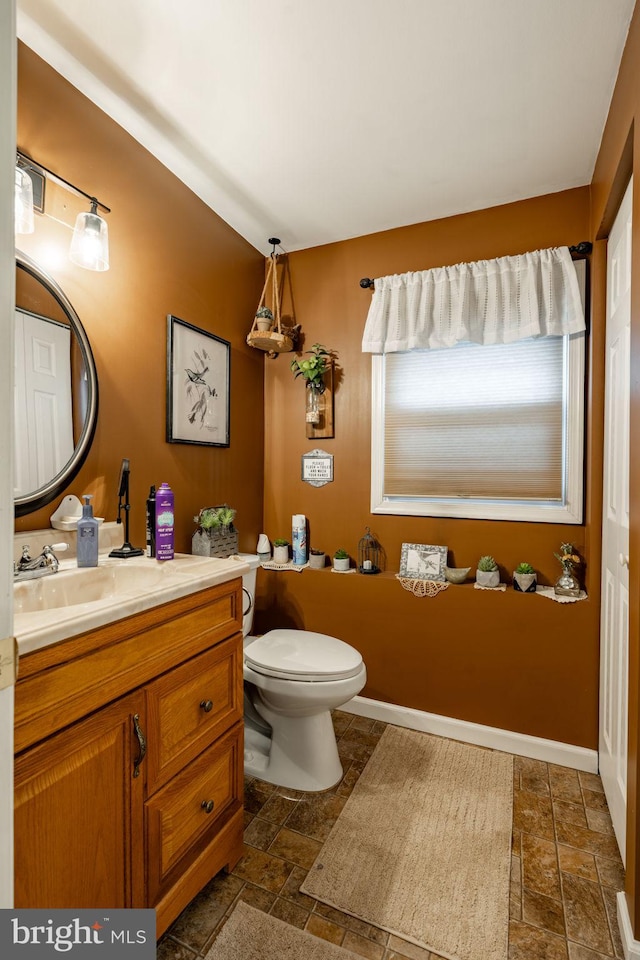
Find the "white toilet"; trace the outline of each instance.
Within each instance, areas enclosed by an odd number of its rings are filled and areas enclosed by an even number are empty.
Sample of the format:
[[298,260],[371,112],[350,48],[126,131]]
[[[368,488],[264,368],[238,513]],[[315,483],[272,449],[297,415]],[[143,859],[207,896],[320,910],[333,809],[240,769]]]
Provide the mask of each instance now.
[[260,562],[258,556],[243,554],[242,559],[252,567],[243,577],[244,599],[245,759],[245,774],[279,785],[304,791],[321,791],[333,787],[343,776],[330,712],[359,693],[366,683],[366,668],[359,653],[349,645],[333,637],[303,630],[275,629],[260,637],[249,636],[252,624],[257,567]]

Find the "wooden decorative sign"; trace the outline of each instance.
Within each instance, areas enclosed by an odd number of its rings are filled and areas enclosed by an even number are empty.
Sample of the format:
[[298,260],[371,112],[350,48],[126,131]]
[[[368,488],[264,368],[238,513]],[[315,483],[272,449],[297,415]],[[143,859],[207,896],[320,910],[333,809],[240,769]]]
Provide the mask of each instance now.
[[313,486],[319,487],[333,481],[333,456],[325,451],[319,449],[315,449],[302,456],[302,460],[301,479]]

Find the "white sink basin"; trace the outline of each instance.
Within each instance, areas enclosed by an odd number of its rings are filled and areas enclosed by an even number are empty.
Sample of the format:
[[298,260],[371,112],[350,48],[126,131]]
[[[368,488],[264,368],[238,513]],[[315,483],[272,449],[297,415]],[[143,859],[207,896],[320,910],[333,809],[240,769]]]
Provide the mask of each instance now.
[[242,575],[249,568],[243,561],[231,559],[209,558],[187,555],[177,555],[172,561],[161,562],[145,557],[126,559],[101,558],[97,568],[78,568],[72,560],[61,561],[59,572],[37,579],[14,583],[14,630],[21,654],[77,634]]

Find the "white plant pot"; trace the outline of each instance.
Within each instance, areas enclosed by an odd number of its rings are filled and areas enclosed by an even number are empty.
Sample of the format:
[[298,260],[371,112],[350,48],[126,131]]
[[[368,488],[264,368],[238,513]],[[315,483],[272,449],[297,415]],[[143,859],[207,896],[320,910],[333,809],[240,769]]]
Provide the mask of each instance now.
[[476,570],[476,581],[480,586],[491,587],[497,587],[500,583],[500,574],[499,570],[493,571],[486,571]]
[[273,546],[273,560],[275,563],[284,564],[289,562],[289,546],[288,545],[284,546]]
[[513,577],[513,582],[514,590],[525,593],[528,592],[535,592],[537,581],[537,573],[520,573],[514,572]]
[[333,557],[333,566],[335,570],[340,571],[344,571],[349,570],[350,566],[350,558],[337,558]]
[[324,553],[320,555],[309,553],[309,567],[315,569],[323,569],[326,564],[326,556]]

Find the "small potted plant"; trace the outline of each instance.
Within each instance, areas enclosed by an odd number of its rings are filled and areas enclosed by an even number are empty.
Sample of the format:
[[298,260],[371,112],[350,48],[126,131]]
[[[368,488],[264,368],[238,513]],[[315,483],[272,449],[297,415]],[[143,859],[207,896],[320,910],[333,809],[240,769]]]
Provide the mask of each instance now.
[[238,533],[233,524],[236,513],[234,509],[225,504],[220,506],[202,508],[194,520],[198,527],[192,538],[192,553],[196,555],[215,557],[228,557],[238,553]]
[[488,554],[479,559],[476,572],[476,581],[480,586],[491,587],[495,587],[499,586],[500,580],[500,575],[498,566],[494,558]]
[[326,557],[325,552],[321,550],[311,548],[309,552],[309,564],[310,568],[318,569],[322,569],[325,567]]
[[527,562],[520,562],[516,568],[513,575],[513,588],[518,592],[536,592],[537,578],[536,572],[532,565]]
[[333,568],[338,571],[347,571],[350,567],[350,557],[346,550],[340,548],[335,551],[333,558]]
[[289,562],[289,541],[282,538],[278,538],[273,541],[273,562],[281,564],[285,564]]
[[265,332],[270,330],[273,322],[273,313],[268,307],[264,306],[258,309],[255,316],[256,318],[256,326],[258,331]]

